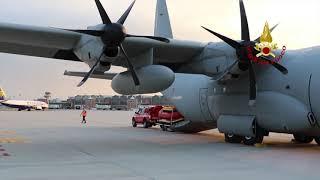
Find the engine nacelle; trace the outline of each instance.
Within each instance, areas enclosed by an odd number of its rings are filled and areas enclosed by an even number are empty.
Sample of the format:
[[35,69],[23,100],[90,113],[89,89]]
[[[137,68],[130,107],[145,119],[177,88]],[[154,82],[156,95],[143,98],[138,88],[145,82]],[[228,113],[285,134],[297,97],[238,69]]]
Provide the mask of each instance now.
[[170,69],[164,66],[158,65],[149,65],[135,70],[140,81],[140,85],[139,86],[135,86],[130,70],[119,74],[113,78],[112,83],[112,87],[115,92],[125,95],[140,94],[157,93],[163,91],[171,86],[175,79],[175,75],[173,71]]
[[108,57],[117,57],[118,56],[120,51],[119,47],[107,47],[104,52],[104,54]]

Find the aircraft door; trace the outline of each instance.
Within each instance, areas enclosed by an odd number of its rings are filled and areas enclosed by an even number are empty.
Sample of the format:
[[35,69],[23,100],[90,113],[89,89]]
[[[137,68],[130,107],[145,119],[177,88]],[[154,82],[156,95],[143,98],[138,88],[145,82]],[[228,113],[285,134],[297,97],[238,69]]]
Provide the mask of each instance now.
[[204,88],[200,89],[200,96],[199,98],[201,111],[203,116],[206,121],[214,121],[214,119],[210,112],[208,102],[208,88]]

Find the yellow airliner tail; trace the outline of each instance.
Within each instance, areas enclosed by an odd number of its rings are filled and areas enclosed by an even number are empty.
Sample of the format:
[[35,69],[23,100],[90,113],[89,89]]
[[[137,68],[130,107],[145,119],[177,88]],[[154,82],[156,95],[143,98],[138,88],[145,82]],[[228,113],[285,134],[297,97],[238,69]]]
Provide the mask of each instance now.
[[0,89],[0,100],[5,100],[6,96],[5,92],[1,87]]

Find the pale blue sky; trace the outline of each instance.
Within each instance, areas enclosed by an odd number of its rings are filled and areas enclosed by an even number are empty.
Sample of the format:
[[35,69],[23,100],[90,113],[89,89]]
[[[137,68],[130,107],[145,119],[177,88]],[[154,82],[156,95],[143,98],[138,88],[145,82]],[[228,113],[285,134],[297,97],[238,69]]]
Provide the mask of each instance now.
[[[60,97],[62,98],[79,94],[114,94],[108,81],[91,79],[81,88],[76,87],[81,78],[63,77],[64,70],[83,71],[88,71],[89,69],[85,64],[22,56],[4,54],[0,54],[0,84],[6,91],[9,96],[14,96],[21,99],[30,99],[40,97],[44,91],[51,91],[55,97]],[[268,20],[270,25],[280,22],[280,26],[273,32],[273,38],[278,44],[285,45],[290,49],[295,49],[312,46],[320,44],[320,14],[319,9],[320,5],[320,1],[316,0],[299,1],[293,0],[245,0],[245,1],[252,37],[258,37],[262,31],[264,23]],[[200,0],[196,1],[176,0],[167,0],[172,21],[173,30],[176,38],[181,39],[200,41],[206,42],[219,40],[201,29],[200,26],[204,25],[235,39],[239,39],[240,35],[240,21],[238,0]],[[11,0],[2,2],[1,1],[0,22],[5,22],[43,26],[70,28],[85,28],[90,25],[94,25],[100,23],[100,19],[93,0]],[[128,19],[126,25],[129,32],[133,34],[138,34],[153,35],[154,16],[156,0],[138,0]],[[110,15],[111,19],[116,20],[128,6],[132,0],[101,0]],[[112,71],[120,71],[121,69],[113,67]]]

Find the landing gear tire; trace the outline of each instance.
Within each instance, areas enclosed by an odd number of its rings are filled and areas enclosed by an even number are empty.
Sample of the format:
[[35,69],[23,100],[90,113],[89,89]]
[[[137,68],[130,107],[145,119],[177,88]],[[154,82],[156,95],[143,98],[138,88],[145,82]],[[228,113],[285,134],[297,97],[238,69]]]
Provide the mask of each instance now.
[[255,137],[246,136],[243,138],[243,142],[245,145],[252,146],[256,144],[262,144],[264,137],[264,135],[260,133],[257,133]]
[[132,120],[132,125],[133,127],[137,127],[137,124],[134,118]]
[[160,125],[160,127],[162,130],[163,131],[167,131],[167,129],[165,125]]
[[320,137],[314,137],[314,139],[319,146],[320,146]]
[[242,138],[243,137],[239,136],[233,134],[229,134],[225,133],[225,141],[229,143],[241,143],[242,139]]
[[312,142],[314,138],[312,137],[299,134],[294,134],[293,137],[294,135],[294,140],[299,143],[307,143],[305,144],[310,143]]
[[144,128],[148,128],[149,126],[149,125],[146,119],[143,121],[143,126]]
[[246,136],[243,138],[243,142],[245,145],[252,146],[256,144],[262,144],[264,137],[267,133],[261,128],[260,128],[258,124],[254,123],[256,124],[253,124],[253,132],[255,132],[255,137]]
[[245,145],[252,146],[256,144],[256,138],[254,137],[245,136],[243,140],[243,142]]
[[263,142],[264,136],[262,135],[257,135],[256,138],[256,143],[258,144],[262,144]]

